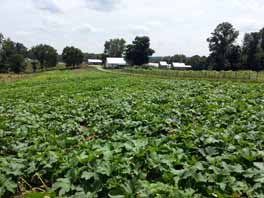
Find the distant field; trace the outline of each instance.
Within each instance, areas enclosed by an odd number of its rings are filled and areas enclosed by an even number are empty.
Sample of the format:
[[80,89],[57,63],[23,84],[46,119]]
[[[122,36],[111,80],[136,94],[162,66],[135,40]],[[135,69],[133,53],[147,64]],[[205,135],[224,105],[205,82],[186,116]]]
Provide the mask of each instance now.
[[[180,198],[207,197],[221,198],[264,197],[264,84],[222,81],[218,82],[199,80],[186,80],[162,79],[151,76],[131,76],[95,71],[91,69],[72,71],[53,71],[39,74],[14,82],[0,83],[0,197],[6,198],[13,197],[39,198],[60,197],[83,198],[87,197],[140,198]],[[158,71],[166,73],[170,71]]]
[[264,82],[264,72],[242,71],[220,71],[222,72],[203,70],[205,71],[179,70],[173,70],[151,69],[129,68],[126,68],[119,71],[128,73],[137,74],[148,75],[161,76],[171,78],[181,78],[198,79],[219,80],[232,80],[237,81],[256,82]]
[[0,74],[0,83],[3,82],[11,82],[23,79],[27,76],[26,75],[12,74]]

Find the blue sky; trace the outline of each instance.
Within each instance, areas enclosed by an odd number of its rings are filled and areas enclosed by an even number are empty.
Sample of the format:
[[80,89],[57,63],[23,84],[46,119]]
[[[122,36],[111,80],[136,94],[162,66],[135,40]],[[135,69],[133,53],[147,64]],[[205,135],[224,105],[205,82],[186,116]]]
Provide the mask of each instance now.
[[123,37],[130,43],[137,35],[146,35],[150,37],[152,46],[155,50],[157,55],[186,54],[190,56],[195,54],[208,55],[208,45],[206,39],[217,25],[222,22],[227,21],[231,22],[240,32],[239,43],[241,41],[245,32],[257,31],[264,26],[264,7],[263,0],[168,0],[0,0],[0,32],[16,41],[22,42],[28,47],[41,43],[46,43],[54,46],[60,53],[66,45],[73,45],[82,49],[83,51],[99,53],[103,51],[104,42],[109,39]]

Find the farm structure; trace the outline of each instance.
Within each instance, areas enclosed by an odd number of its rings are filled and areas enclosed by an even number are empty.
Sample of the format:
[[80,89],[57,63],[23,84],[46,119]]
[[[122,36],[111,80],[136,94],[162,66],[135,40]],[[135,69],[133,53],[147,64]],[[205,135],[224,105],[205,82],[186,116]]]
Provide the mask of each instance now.
[[159,67],[162,69],[169,69],[170,67],[170,65],[165,61],[160,61],[159,63]]
[[103,61],[99,59],[88,59],[88,61],[87,61],[89,65],[102,65],[103,63]]
[[192,69],[192,66],[188,65],[187,65],[184,63],[173,62],[171,65],[171,68],[174,69],[183,70]]
[[105,68],[116,68],[123,67],[128,65],[124,58],[118,58],[110,57],[106,59]]
[[159,63],[149,63],[145,66],[157,68],[159,67]]

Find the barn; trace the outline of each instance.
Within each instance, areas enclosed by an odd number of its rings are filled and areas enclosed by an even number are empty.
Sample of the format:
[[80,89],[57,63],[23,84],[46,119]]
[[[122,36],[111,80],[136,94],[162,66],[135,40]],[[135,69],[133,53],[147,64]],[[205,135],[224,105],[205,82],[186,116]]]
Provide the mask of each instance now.
[[103,61],[99,59],[88,59],[88,64],[91,65],[102,65],[103,63]]
[[122,58],[111,57],[109,57],[106,59],[105,68],[116,68],[123,67],[127,65],[127,63],[124,58],[120,57]]
[[173,62],[171,66],[172,66],[172,69],[185,70],[193,68],[191,67],[193,66],[188,65],[184,65],[186,64],[184,63]]
[[170,67],[170,65],[165,61],[160,61],[159,63],[159,67],[163,69],[169,69]]
[[159,67],[159,63],[149,63],[145,66],[157,68]]

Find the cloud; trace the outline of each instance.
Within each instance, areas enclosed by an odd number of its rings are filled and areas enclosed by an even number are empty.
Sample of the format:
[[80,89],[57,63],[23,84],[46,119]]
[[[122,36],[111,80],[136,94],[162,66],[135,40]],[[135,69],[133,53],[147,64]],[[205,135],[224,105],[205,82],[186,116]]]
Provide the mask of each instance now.
[[87,7],[91,9],[93,9],[99,11],[111,11],[113,10],[120,4],[121,0],[85,0],[86,2]]
[[102,31],[102,29],[98,28],[97,28],[94,26],[90,24],[83,24],[83,25],[73,28],[74,33],[75,32],[82,33],[96,33]]
[[263,0],[233,0],[236,5],[241,8],[246,10],[255,11],[259,11],[264,9]]
[[157,20],[153,20],[148,22],[147,21],[146,26],[153,27],[162,27],[163,26],[161,22]]
[[139,35],[149,34],[150,32],[150,28],[145,25],[133,25],[135,26],[130,26],[129,29],[132,34]]
[[33,4],[37,9],[45,11],[52,13],[61,13],[62,11],[62,10],[59,6],[55,0],[32,0]]
[[71,45],[79,47],[84,51],[93,52],[102,52],[106,40],[113,38],[124,38],[129,44],[136,36],[143,35],[150,36],[151,44],[157,55],[169,55],[177,53],[184,53],[187,55],[192,55],[196,54],[205,55],[209,53],[206,39],[217,25],[222,22],[227,21],[231,22],[238,31],[239,29],[241,38],[245,32],[250,32],[257,31],[263,27],[264,9],[263,0],[189,0],[187,1],[175,0],[82,0],[0,0],[1,4],[0,9],[0,23],[1,31],[5,36],[17,41],[21,42],[30,47],[39,43],[47,43],[52,45],[60,51],[66,46]]
[[248,32],[255,31],[260,28],[260,24],[261,24],[258,20],[254,19],[253,19],[249,17],[243,18],[245,17],[240,17],[235,20],[236,27],[237,26],[238,26],[240,30],[240,31],[244,32]]

